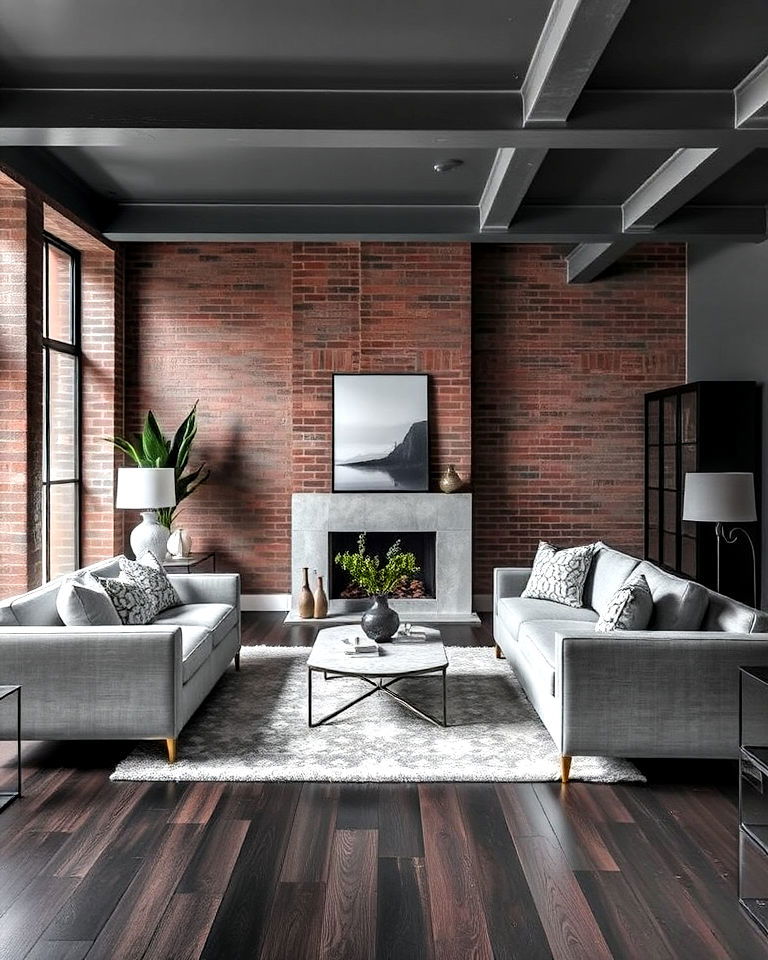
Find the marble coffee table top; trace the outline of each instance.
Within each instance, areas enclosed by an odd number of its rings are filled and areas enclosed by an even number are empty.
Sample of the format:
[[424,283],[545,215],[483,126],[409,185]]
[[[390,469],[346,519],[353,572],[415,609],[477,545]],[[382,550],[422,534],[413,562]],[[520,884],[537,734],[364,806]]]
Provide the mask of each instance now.
[[350,655],[345,654],[346,645],[342,640],[357,636],[367,640],[359,624],[345,624],[321,629],[314,643],[307,664],[308,668],[361,676],[394,676],[442,669],[447,666],[447,655],[438,629],[416,625],[413,629],[427,633],[426,641],[402,643],[395,641],[380,644],[380,656]]

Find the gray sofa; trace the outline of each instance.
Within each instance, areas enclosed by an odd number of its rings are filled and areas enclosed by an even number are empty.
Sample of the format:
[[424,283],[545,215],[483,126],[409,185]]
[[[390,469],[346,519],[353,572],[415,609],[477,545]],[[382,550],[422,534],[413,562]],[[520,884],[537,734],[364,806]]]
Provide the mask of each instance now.
[[[177,736],[233,659],[238,669],[241,634],[239,574],[190,574],[169,577],[184,604],[161,613],[150,626],[64,627],[55,607],[61,579],[23,595],[0,602],[0,683],[22,683],[22,738],[27,739],[165,739],[170,763],[175,761]],[[86,568],[101,576],[118,576],[119,570],[116,557]],[[15,721],[0,719],[0,740],[15,737]]]
[[[560,751],[562,781],[567,781],[573,755],[641,757],[735,757],[738,752],[738,666],[768,666],[768,615],[602,544],[594,556],[584,592],[584,606],[578,609],[549,601],[521,598],[531,568],[497,568],[494,573],[493,627],[497,656],[505,656]],[[654,613],[647,630],[595,633],[595,623],[615,591],[635,569],[645,575],[654,598]]]

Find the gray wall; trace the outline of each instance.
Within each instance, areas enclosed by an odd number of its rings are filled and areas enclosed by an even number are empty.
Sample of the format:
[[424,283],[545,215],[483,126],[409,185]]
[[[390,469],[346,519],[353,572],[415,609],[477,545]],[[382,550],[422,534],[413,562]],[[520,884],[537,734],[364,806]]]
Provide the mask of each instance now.
[[[692,244],[688,248],[688,380],[726,379],[748,379],[764,383],[768,373],[768,244]],[[768,597],[768,526],[766,515],[768,504],[768,441],[764,433],[768,425],[768,390],[763,391],[763,533],[762,554],[764,558],[762,592],[763,601]]]

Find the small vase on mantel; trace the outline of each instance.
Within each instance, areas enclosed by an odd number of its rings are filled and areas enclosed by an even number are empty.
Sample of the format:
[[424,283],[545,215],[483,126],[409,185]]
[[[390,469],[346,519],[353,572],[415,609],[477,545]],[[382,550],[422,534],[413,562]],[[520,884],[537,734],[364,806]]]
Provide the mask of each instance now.
[[328,613],[328,599],[323,586],[323,577],[318,575],[317,579],[318,583],[314,597],[314,619],[322,619],[326,617]]
[[463,481],[457,473],[453,465],[449,465],[439,481],[439,485],[442,492],[447,494],[454,493],[461,489],[463,485]]
[[308,571],[309,567],[303,567],[303,584],[299,592],[298,598],[297,609],[299,617],[303,619],[311,619],[314,615],[314,598],[309,586]]

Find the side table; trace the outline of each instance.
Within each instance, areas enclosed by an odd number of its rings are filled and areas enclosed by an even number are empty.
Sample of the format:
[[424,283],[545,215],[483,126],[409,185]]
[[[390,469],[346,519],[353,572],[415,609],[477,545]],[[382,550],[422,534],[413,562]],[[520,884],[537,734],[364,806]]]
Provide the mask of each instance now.
[[16,790],[0,792],[0,812],[22,795],[21,737],[21,685],[1,685],[0,690],[0,702],[15,694],[17,699],[16,752]]
[[190,553],[189,557],[168,559],[163,562],[163,568],[168,573],[191,573],[194,568],[209,562],[212,566],[211,572],[216,572],[216,551],[208,551],[210,552]]

